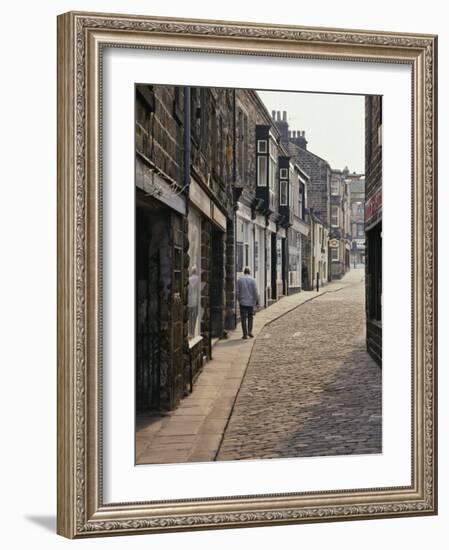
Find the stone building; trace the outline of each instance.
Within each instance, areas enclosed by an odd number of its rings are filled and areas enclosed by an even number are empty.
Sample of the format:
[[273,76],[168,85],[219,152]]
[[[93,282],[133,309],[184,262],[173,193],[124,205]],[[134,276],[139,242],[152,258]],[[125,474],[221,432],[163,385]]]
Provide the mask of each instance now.
[[[287,279],[287,289],[288,295],[303,290],[302,273],[302,251],[303,245],[309,237],[311,226],[306,216],[307,202],[308,175],[296,164],[293,164],[290,157],[282,157],[280,167],[280,213],[284,216],[287,227],[287,240],[286,244],[288,268]],[[288,176],[288,180],[281,179],[285,176]]]
[[[331,201],[330,188],[332,170],[328,162],[311,152],[307,147],[307,142],[304,131],[290,131],[287,114],[284,110],[281,118],[279,112],[272,114],[281,135],[281,140],[293,163],[301,167],[302,172],[307,175],[307,202],[308,222],[310,229],[308,237],[303,238],[301,245],[302,255],[302,288],[308,290],[316,287],[317,272],[321,286],[331,279],[332,272],[328,255],[328,240],[326,240],[323,247],[312,242],[318,233],[313,233],[313,226],[322,227],[322,234],[329,235],[330,221],[330,205]],[[326,272],[323,277],[323,265],[326,265]],[[325,252],[320,251],[324,248]]]
[[366,251],[366,307],[367,329],[367,349],[371,356],[381,365],[382,361],[382,96],[366,96],[365,101],[365,215]]
[[214,341],[226,335],[226,331],[235,327],[238,316],[235,292],[237,279],[247,265],[257,281],[262,305],[267,306],[284,296],[302,289],[302,238],[309,234],[309,226],[305,219],[308,176],[291,158],[278,129],[256,92],[248,90],[139,85],[136,89],[136,395],[137,411],[174,409],[182,397],[192,389],[204,362],[211,358]]
[[[299,165],[304,172],[308,174],[307,196],[310,227],[310,238],[302,242],[303,260],[303,271],[302,276],[304,289],[315,288],[317,273],[320,285],[334,279],[339,279],[350,269],[351,249],[352,240],[351,233],[351,217],[349,183],[351,177],[347,168],[340,170],[332,169],[326,160],[316,155],[308,149],[308,143],[304,131],[291,131],[288,123],[287,114],[284,110],[281,118],[279,112],[273,112],[273,117],[279,130],[284,147],[288,149],[292,161]],[[312,231],[315,224],[319,235],[319,226],[327,238],[324,246],[317,246],[313,241],[318,233]],[[323,265],[326,265],[327,273],[323,278]]]
[[325,285],[328,280],[328,269],[329,259],[328,255],[329,229],[325,223],[310,209],[308,216],[310,228],[309,238],[305,242],[305,246],[309,249],[303,254],[305,264],[311,280],[304,286],[310,289],[318,289]]
[[365,263],[365,220],[364,216],[365,194],[365,178],[361,175],[353,174],[347,178],[349,188],[350,202],[350,223],[352,244],[351,245],[351,265],[355,267],[356,265]]
[[[271,121],[266,109],[256,92],[249,90],[236,90],[236,168],[234,190],[236,202],[235,230],[236,238],[235,264],[236,268],[236,278],[242,276],[245,266],[249,267],[256,280],[259,291],[261,305],[266,306],[275,298],[272,282],[272,271],[277,279],[276,271],[272,269],[272,236],[278,234],[276,224],[278,213],[277,203],[276,166],[279,154],[273,152],[273,145],[271,145],[271,156],[267,155],[268,147],[268,139],[266,139],[266,150],[261,148],[257,134],[264,128],[270,130]],[[258,192],[258,187],[265,181],[265,188],[269,190],[268,202]],[[264,160],[258,160],[263,153]]]
[[236,90],[236,169],[234,191],[236,202],[236,272],[237,278],[242,275],[245,266],[249,267],[258,284],[261,305],[267,306],[286,295],[301,290],[301,238],[310,231],[304,220],[304,215],[307,187],[307,175],[297,166],[292,163],[288,155],[288,150],[283,146],[280,133],[256,92],[249,90]]
[[330,259],[330,279],[340,279],[350,268],[350,251],[351,247],[350,226],[350,210],[348,186],[346,179],[348,169],[342,170],[332,169],[331,174],[330,211],[330,230],[329,237]]
[[149,409],[171,410],[192,386],[204,360],[211,356],[212,338],[222,336],[225,329],[234,318],[233,303],[234,237],[232,181],[233,175],[233,139],[234,125],[233,112],[234,94],[232,90],[162,86],[139,85],[136,89],[136,374],[136,402],[138,411]]

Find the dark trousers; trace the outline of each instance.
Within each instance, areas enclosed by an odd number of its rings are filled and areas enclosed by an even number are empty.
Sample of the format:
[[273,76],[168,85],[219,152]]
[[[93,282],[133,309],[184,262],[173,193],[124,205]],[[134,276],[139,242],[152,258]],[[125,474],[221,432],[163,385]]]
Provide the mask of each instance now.
[[240,305],[240,311],[243,336],[248,336],[248,334],[252,334],[253,322],[253,306],[248,306]]

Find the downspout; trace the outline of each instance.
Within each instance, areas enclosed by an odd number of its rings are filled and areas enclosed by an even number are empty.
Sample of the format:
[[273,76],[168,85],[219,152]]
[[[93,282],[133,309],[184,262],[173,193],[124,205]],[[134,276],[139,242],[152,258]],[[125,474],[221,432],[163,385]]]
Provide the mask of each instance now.
[[[183,187],[186,198],[186,216],[188,219],[189,207],[190,179],[191,169],[191,115],[190,92],[190,87],[184,87],[184,102],[183,125]],[[190,394],[193,390],[193,369],[191,351],[189,342],[187,342],[189,363],[189,378]],[[187,307],[186,302],[183,307]]]
[[[233,206],[234,218],[233,222],[234,228],[234,330],[237,326],[237,299],[236,295],[237,287],[237,250],[236,246],[237,228],[237,218],[238,200],[236,200]],[[233,142],[232,146],[233,156],[233,182],[234,187],[237,179],[236,154],[236,141],[237,137],[236,120],[236,91],[237,90],[233,89]]]
[[184,162],[183,187],[188,190],[190,185],[191,163],[191,110],[190,87],[184,87],[184,134],[183,138],[184,158]]

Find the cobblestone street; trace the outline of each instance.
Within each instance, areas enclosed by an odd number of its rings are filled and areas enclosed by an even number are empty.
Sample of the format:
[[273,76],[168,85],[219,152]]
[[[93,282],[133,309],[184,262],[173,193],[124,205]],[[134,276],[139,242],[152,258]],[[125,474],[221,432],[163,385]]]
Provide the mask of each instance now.
[[343,278],[347,286],[326,293],[296,308],[265,326],[257,338],[251,357],[216,459],[221,460],[373,453],[381,453],[381,368],[367,355],[365,340],[364,282],[362,270],[354,270]]
[[328,284],[318,292],[304,292],[284,298],[255,316],[253,340],[242,341],[240,327],[214,346],[213,360],[206,364],[191,395],[185,398],[174,412],[163,415],[142,415],[137,418],[136,447],[136,460],[138,464],[333,455],[381,452],[381,369],[366,352],[364,295],[365,289],[362,269],[355,269],[342,279]]

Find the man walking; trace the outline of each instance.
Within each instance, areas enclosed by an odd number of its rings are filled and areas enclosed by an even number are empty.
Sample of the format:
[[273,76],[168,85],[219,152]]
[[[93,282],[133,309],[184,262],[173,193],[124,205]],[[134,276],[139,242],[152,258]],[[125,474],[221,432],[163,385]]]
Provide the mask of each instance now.
[[247,339],[249,335],[252,339],[253,335],[252,333],[254,309],[259,303],[259,297],[256,282],[254,278],[250,276],[250,269],[247,267],[244,268],[244,275],[237,280],[237,299],[240,305],[240,312],[243,335],[242,339]]

